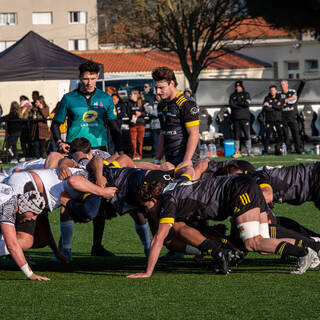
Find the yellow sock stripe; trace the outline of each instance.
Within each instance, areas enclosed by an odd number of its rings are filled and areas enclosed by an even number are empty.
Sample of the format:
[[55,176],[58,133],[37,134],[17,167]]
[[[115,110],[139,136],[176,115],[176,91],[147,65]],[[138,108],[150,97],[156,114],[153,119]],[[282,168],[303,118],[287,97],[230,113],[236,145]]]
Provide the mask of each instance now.
[[164,218],[160,219],[159,223],[161,224],[166,223],[170,224],[174,224],[175,219],[174,218],[166,217],[168,218]]
[[288,243],[283,243],[279,249],[277,253],[277,254],[282,255],[282,253],[284,249],[287,244]]
[[116,161],[112,161],[111,164],[113,164],[115,167],[120,168],[121,167],[119,163]]
[[300,239],[297,245],[299,247],[303,247],[302,243],[302,239],[301,241]]
[[82,200],[85,200],[88,196],[92,194],[93,193],[85,193],[83,196]]
[[191,181],[192,181],[192,179],[190,175],[186,174],[182,174],[181,176],[185,176],[186,177]]

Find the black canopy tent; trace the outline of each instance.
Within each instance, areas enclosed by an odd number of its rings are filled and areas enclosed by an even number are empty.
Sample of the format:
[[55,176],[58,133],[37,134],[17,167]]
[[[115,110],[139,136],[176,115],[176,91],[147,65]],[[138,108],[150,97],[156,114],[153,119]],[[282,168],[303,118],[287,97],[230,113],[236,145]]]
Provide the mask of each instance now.
[[[78,66],[87,60],[61,48],[32,31],[31,31],[13,45],[4,51],[0,53],[0,81],[18,81],[41,80],[52,80],[77,79],[79,75]],[[103,77],[103,65],[100,65],[100,77]]]

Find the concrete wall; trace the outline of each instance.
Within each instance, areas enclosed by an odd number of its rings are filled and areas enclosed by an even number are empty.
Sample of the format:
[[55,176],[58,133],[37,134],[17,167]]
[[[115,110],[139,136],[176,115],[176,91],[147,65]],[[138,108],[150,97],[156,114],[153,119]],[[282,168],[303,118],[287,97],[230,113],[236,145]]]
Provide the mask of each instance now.
[[[4,26],[0,24],[0,41],[17,41],[31,30],[39,34],[43,37],[51,41],[64,49],[68,49],[68,40],[75,39],[87,39],[87,45],[89,50],[98,49],[98,35],[97,12],[97,5],[95,0],[69,0],[65,1],[39,0],[0,0],[0,13],[16,13],[17,17],[17,24]],[[46,25],[32,25],[32,12],[52,12],[52,24]],[[69,11],[87,11],[87,24],[69,24]]]

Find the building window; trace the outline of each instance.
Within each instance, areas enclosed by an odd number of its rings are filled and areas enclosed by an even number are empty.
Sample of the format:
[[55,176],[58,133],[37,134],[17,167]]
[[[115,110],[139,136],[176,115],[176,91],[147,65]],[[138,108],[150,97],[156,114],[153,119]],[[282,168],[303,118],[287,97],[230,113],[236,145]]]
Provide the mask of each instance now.
[[318,66],[318,60],[305,60],[305,72],[315,72],[319,71]]
[[35,25],[41,25],[52,24],[52,12],[36,12],[32,13],[32,23]]
[[68,43],[68,49],[71,50],[86,50],[87,48],[87,40],[81,40],[75,39],[73,40],[69,40]]
[[289,79],[299,79],[300,77],[299,62],[287,62],[288,76]]
[[73,12],[69,12],[69,23],[72,24],[85,24],[86,22],[86,12],[84,11],[71,11]]
[[0,13],[0,25],[15,25],[17,20],[16,17],[16,13]]
[[16,41],[0,41],[0,52],[3,51],[13,45]]

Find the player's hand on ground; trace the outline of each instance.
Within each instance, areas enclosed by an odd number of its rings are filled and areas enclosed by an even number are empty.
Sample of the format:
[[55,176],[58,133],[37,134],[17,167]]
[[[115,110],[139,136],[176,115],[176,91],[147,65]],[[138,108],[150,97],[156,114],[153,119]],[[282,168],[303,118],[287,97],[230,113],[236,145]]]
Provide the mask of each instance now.
[[151,274],[143,273],[137,273],[135,274],[134,274],[126,276],[126,278],[131,278],[129,279],[138,278],[148,278],[152,275]]
[[115,187],[106,187],[105,189],[104,187],[103,194],[103,198],[110,199],[114,196],[115,193],[118,189]]
[[46,281],[52,280],[49,278],[37,275],[33,273],[29,278],[31,280]]
[[107,183],[107,179],[103,176],[100,176],[96,177],[96,184],[101,187],[105,187]]
[[168,162],[165,162],[160,165],[160,170],[167,171],[175,169],[175,167],[172,163]]
[[65,165],[63,165],[58,168],[58,174],[61,180],[65,180],[67,178],[71,176],[71,172],[69,167]]

